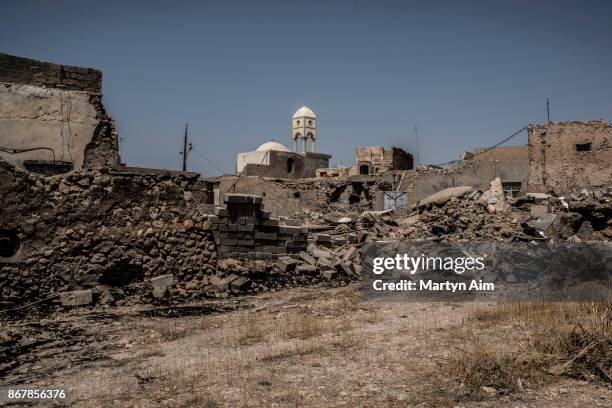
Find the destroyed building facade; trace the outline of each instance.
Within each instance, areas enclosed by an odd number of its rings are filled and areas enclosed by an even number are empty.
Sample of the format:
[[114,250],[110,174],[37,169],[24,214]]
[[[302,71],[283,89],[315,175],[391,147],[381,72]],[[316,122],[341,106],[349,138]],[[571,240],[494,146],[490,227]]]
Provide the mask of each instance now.
[[97,69],[47,63],[0,53],[0,158],[19,167],[35,172],[53,174],[85,168],[119,165],[118,140],[113,120],[107,113],[102,103],[101,85],[102,73]]
[[387,149],[381,146],[376,146],[372,147],[359,147],[355,149],[355,163],[356,173],[360,175],[375,175],[394,170],[409,170],[413,168],[413,158],[411,154],[400,148],[394,147]]
[[553,192],[560,194],[609,186],[612,180],[612,125],[602,120],[583,121],[553,122],[539,125],[530,125],[528,129],[529,153],[529,190],[535,192]]

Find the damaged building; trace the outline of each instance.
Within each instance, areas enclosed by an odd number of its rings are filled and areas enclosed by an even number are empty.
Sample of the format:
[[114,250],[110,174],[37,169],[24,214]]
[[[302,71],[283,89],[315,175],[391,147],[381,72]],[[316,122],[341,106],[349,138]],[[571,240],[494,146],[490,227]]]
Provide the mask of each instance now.
[[18,167],[47,174],[54,174],[87,168],[119,165],[118,140],[113,120],[107,113],[102,102],[102,73],[97,69],[47,63],[0,53],[0,158]]
[[612,179],[612,125],[602,120],[583,121],[552,122],[540,125],[531,125],[528,129],[529,153],[529,190],[535,192],[554,192],[561,195],[586,189],[604,188],[610,186]]

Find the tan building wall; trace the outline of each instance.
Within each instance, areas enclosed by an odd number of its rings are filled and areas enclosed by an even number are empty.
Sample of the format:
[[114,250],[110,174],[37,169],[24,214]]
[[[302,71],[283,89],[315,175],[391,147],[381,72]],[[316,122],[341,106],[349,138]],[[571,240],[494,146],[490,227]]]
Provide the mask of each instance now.
[[101,100],[101,72],[94,69],[47,63],[0,53],[0,158],[18,167],[39,166],[55,166],[61,162],[62,171],[87,167],[113,166],[119,163],[118,146],[118,139],[113,120],[106,112]]
[[490,150],[487,148],[476,148],[473,153],[474,157],[470,160],[504,161],[528,160],[529,155],[528,150],[528,146],[504,146],[502,147],[497,147]]
[[71,162],[76,170],[83,167],[85,148],[91,141],[98,122],[96,109],[89,101],[89,93],[48,89],[29,85],[9,84],[0,84],[0,147],[12,149],[28,149],[38,147],[47,148],[16,154],[11,154],[0,151],[0,158],[22,168],[24,160],[35,160],[48,161],[53,159],[53,154],[49,149],[55,152],[55,161]]
[[530,166],[529,171],[529,191],[538,192],[544,192],[553,191],[560,194],[588,189],[608,187],[612,185],[612,125],[602,120],[579,121],[552,123],[537,125],[530,125],[528,129]]

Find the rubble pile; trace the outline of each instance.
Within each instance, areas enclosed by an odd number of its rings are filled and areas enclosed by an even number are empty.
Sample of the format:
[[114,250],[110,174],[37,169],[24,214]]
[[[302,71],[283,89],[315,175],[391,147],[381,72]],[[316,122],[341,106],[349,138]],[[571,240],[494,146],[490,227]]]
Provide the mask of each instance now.
[[[217,297],[271,290],[299,284],[325,282],[333,278],[341,282],[350,280],[342,265],[334,263],[341,252],[325,257],[335,261],[322,272],[298,274],[275,264],[278,257],[313,252],[315,246],[338,246],[347,243],[346,239],[325,240],[325,234],[308,235],[308,228],[280,224],[261,208],[261,198],[241,195],[228,196],[228,206],[215,209],[216,215],[209,214],[213,209],[198,203],[198,179],[187,173],[119,173],[107,170],[73,172],[67,175],[45,177],[20,171],[3,164],[0,176],[7,182],[2,184],[2,204],[4,209],[0,218],[0,289],[2,309],[29,302],[53,298],[49,303],[65,307],[93,304],[160,303],[179,302],[185,299]],[[331,274],[331,265],[339,268],[337,274]],[[219,260],[219,254],[224,258],[243,258]],[[240,238],[231,234],[244,234]]]
[[300,214],[295,214],[296,217],[307,220],[317,222],[322,214],[332,219],[344,216],[357,217],[361,212],[374,209],[374,200],[378,191],[384,191],[390,189],[390,185],[381,178],[375,180],[369,179],[365,180],[333,180],[325,179],[285,180],[278,180],[270,181],[276,188],[289,190],[297,192],[310,191],[316,191],[316,201],[313,211],[304,211]]

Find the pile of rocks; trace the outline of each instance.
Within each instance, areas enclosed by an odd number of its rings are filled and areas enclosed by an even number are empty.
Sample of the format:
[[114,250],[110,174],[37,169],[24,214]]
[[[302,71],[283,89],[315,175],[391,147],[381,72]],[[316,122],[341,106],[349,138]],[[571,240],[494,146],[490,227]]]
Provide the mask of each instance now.
[[347,245],[335,248],[328,248],[310,244],[306,251],[300,252],[297,258],[293,257],[282,257],[278,259],[277,265],[281,272],[287,273],[292,272],[299,276],[310,276],[312,282],[317,282],[320,278],[330,281],[339,278],[349,281],[358,278],[362,272],[362,266],[358,247]]

